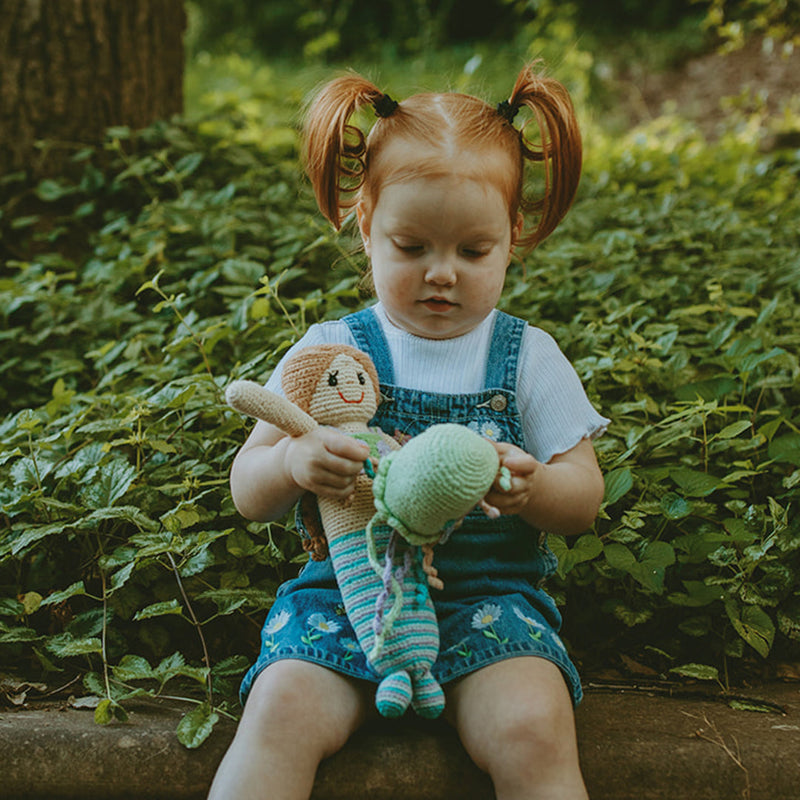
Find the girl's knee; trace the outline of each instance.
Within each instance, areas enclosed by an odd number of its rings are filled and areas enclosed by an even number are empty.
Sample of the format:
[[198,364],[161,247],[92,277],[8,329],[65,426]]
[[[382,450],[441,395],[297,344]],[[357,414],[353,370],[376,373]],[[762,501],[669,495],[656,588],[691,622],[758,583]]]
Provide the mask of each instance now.
[[366,714],[365,691],[356,683],[321,666],[301,661],[286,660],[273,663],[257,677],[247,698],[240,727],[265,740],[276,741],[295,746],[301,745],[319,751],[320,757],[326,757],[341,748],[350,736],[361,724]]
[[577,750],[572,702],[565,683],[557,667],[539,659],[516,659],[490,668],[482,677],[478,672],[468,678],[456,700],[455,721],[467,750],[478,765],[489,773],[545,770],[554,765],[577,762]]

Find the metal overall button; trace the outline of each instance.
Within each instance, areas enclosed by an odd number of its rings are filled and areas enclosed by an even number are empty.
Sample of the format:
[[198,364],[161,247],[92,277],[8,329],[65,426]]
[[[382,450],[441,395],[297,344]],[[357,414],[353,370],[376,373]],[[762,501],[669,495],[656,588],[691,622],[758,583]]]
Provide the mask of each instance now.
[[504,411],[507,407],[508,403],[507,398],[502,394],[496,394],[492,396],[489,402],[489,406],[493,411],[500,412]]

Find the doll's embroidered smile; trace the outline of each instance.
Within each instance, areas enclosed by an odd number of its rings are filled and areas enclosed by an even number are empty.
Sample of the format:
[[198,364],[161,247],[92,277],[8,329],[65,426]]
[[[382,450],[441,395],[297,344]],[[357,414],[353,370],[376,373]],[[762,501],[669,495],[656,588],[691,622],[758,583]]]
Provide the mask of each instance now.
[[347,399],[341,390],[337,390],[339,396],[343,402],[350,404],[359,404],[363,401],[365,394],[363,389],[360,396],[358,399]]

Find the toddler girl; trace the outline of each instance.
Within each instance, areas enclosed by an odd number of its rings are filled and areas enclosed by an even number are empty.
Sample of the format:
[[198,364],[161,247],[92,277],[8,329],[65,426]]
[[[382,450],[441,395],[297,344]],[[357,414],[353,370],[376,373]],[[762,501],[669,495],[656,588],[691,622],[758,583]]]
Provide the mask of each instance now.
[[[289,352],[321,343],[350,344],[368,353],[376,365],[383,401],[372,423],[401,440],[441,421],[461,422],[491,439],[512,475],[510,491],[495,485],[484,500],[502,513],[494,519],[477,510],[436,553],[436,566],[445,589],[432,591],[441,634],[440,654],[432,672],[446,690],[446,714],[475,763],[490,774],[498,798],[586,799],[575,738],[573,707],[581,698],[580,680],[557,633],[561,620],[554,602],[540,587],[557,565],[543,533],[575,534],[591,526],[604,492],[591,440],[608,424],[590,405],[574,370],[548,334],[496,309],[513,250],[530,250],[554,230],[572,203],[581,173],[581,142],[571,102],[564,86],[524,68],[509,98],[496,107],[462,94],[418,94],[398,104],[365,79],[352,74],[327,84],[311,104],[305,131],[305,161],[321,211],[337,229],[354,206],[378,303],[345,319],[314,325]],[[243,680],[244,713],[234,740],[219,769],[211,791],[212,798],[309,798],[319,761],[337,751],[374,710],[376,676],[357,647],[328,561],[310,561],[297,578],[283,584],[263,630],[261,655]],[[295,439],[259,421],[233,463],[230,485],[238,510],[251,520],[278,520],[307,492],[334,498],[347,498],[368,454],[366,445],[324,426]],[[522,105],[530,110],[538,144],[534,146],[512,122]],[[523,179],[528,168],[540,169],[545,189],[539,198],[525,196]],[[371,105],[378,117],[367,138],[351,121],[354,112]],[[280,363],[266,386],[280,393]]]

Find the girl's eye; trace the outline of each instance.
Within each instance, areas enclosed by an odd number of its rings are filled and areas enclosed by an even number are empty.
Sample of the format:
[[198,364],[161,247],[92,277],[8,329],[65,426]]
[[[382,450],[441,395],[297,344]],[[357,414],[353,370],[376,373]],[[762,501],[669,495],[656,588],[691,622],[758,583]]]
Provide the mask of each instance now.
[[338,371],[333,371],[328,374],[328,386],[338,386]]
[[401,252],[408,255],[418,255],[422,253],[424,249],[422,245],[414,244],[409,244],[394,242],[395,247]]
[[489,252],[487,250],[472,248],[464,248],[462,251],[462,255],[467,258],[471,259],[475,259],[483,257]]
[[364,374],[359,372],[357,375],[358,380],[361,385],[365,385],[366,382]]

